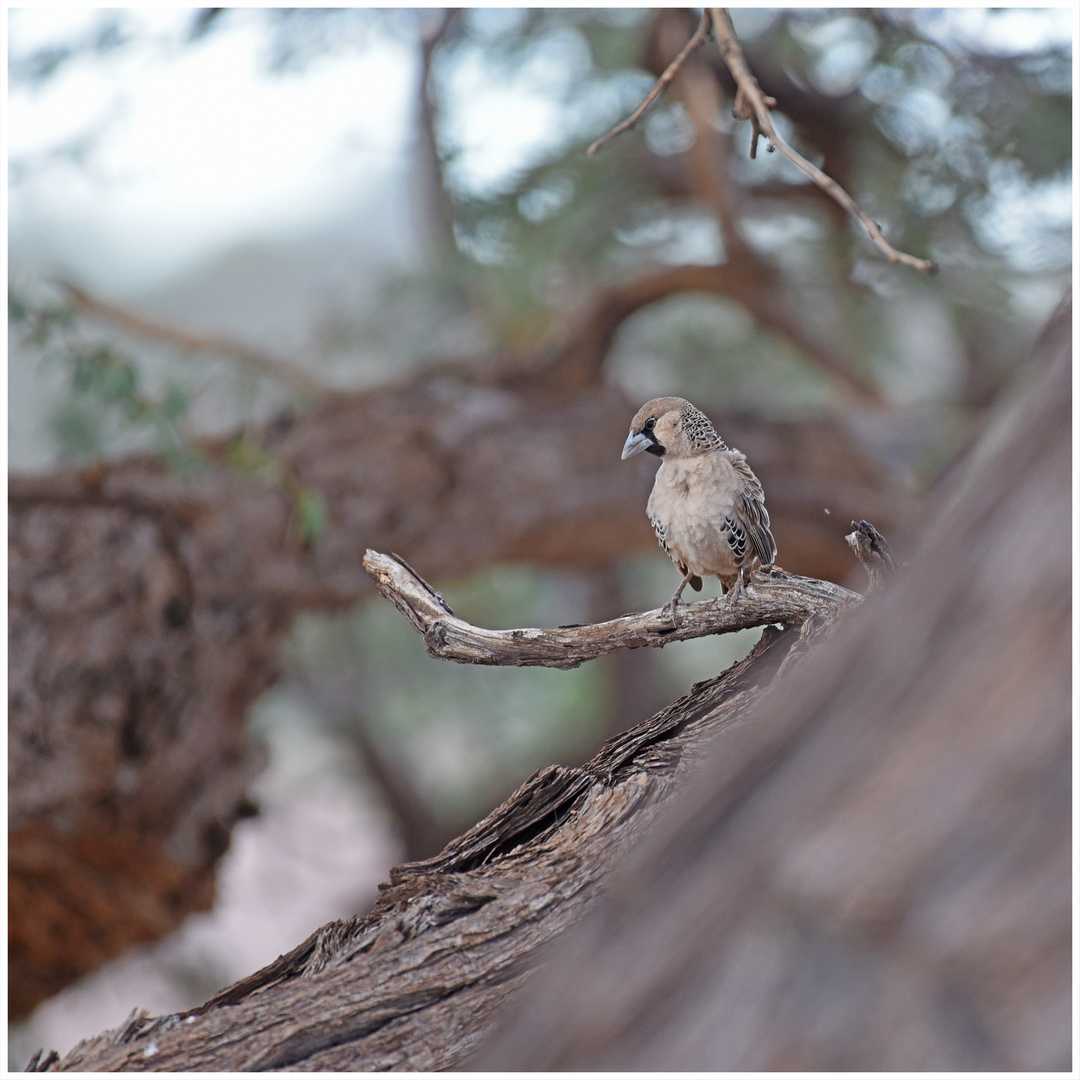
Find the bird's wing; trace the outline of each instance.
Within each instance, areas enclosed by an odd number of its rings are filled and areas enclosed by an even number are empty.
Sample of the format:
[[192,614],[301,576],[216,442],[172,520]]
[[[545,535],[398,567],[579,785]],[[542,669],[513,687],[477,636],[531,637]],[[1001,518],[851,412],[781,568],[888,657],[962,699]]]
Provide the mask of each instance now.
[[734,450],[729,457],[737,478],[737,492],[734,502],[733,515],[726,519],[729,527],[732,546],[741,561],[750,543],[761,565],[766,566],[774,564],[777,552],[776,544],[771,532],[769,515],[764,504],[764,494],[761,484],[747,463],[744,455]]
[[660,545],[666,554],[671,555],[666,540],[666,526],[659,516],[650,513],[649,518],[655,532]]

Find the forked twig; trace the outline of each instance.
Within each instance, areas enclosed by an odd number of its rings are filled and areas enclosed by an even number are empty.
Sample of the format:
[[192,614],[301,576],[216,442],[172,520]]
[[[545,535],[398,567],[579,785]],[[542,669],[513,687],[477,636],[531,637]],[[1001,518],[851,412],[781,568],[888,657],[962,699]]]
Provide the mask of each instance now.
[[543,629],[490,630],[476,627],[455,616],[440,595],[400,558],[368,549],[363,562],[383,595],[392,601],[420,633],[431,655],[461,663],[492,665],[570,668],[615,650],[664,645],[670,642],[774,624],[792,625],[814,617],[832,620],[847,606],[862,600],[859,594],[832,583],[772,569],[753,582],[735,604],[725,597],[680,605],[677,626],[659,609],[628,615],[601,623]]
[[705,8],[695,33],[660,77],[644,100],[631,115],[593,143],[586,151],[590,156],[616,136],[633,127],[647,109],[675,78],[688,56],[703,43],[711,27],[715,35],[721,54],[735,81],[737,89],[733,116],[750,121],[752,128],[750,158],[756,157],[759,138],[764,135],[775,149],[802,171],[821,189],[862,224],[871,239],[890,261],[911,267],[927,277],[933,277],[939,270],[935,263],[897,250],[885,238],[878,223],[833,179],[798,153],[779,136],[771,120],[770,111],[778,103],[762,92],[746,61],[725,8]]
[[707,8],[703,13],[697,29],[685,46],[661,75],[641,104],[625,119],[608,132],[592,143],[587,150],[587,155],[592,156],[603,146],[618,135],[634,126],[647,109],[675,78],[686,59],[706,40],[710,26],[710,16]]
[[777,103],[764,95],[748,66],[726,10],[722,8],[707,8],[720,51],[738,87],[734,115],[740,119],[750,119],[754,127],[751,150],[753,158],[759,135],[763,133],[774,148],[806,174],[824,191],[863,225],[870,237],[890,261],[910,266],[928,277],[934,276],[938,269],[935,263],[896,250],[884,237],[878,224],[838,183],[789,146],[777,133],[771,121],[770,108]]

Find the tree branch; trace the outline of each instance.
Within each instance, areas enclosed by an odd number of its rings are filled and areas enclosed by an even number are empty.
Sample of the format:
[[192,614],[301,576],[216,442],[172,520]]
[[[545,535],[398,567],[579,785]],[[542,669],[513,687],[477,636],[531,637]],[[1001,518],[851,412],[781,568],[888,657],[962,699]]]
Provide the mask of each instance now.
[[797,576],[775,569],[764,572],[769,579],[749,585],[737,603],[721,598],[682,605],[677,624],[659,609],[593,624],[545,629],[488,630],[474,626],[456,617],[440,595],[401,559],[368,549],[363,562],[384,597],[390,599],[420,633],[431,655],[468,664],[572,668],[611,651],[643,647],[662,647],[667,643],[774,624],[788,626],[816,616],[830,621],[846,606],[861,601],[860,595],[829,582]]
[[776,104],[774,99],[766,98],[748,66],[726,10],[722,8],[707,8],[721,53],[738,87],[733,115],[740,119],[750,119],[754,127],[754,138],[751,149],[751,158],[754,154],[759,130],[767,136],[772,146],[803,172],[862,224],[871,238],[890,261],[912,267],[928,277],[934,276],[938,269],[935,263],[899,251],[890,245],[873,219],[838,183],[791,148],[777,133],[771,121],[770,108]]
[[215,335],[201,335],[163,325],[94,296],[75,284],[65,280],[57,282],[81,310],[108,322],[129,333],[171,345],[186,351],[214,353],[230,357],[259,373],[273,378],[310,397],[323,398],[332,392],[306,372],[282,360],[238,342]]
[[819,340],[785,304],[772,297],[778,284],[775,272],[760,259],[747,259],[716,265],[691,264],[667,267],[626,282],[615,284],[599,291],[579,318],[573,322],[561,347],[554,346],[555,358],[542,367],[543,383],[563,389],[576,389],[598,383],[605,359],[620,325],[636,311],[678,293],[701,292],[729,298],[746,309],[762,327],[787,339],[811,364],[829,376],[841,392],[878,407],[889,405],[880,387],[852,367],[845,357]]
[[443,166],[436,133],[437,123],[437,109],[432,86],[432,70],[435,54],[445,39],[460,9],[449,8],[421,34],[421,63],[417,93],[419,105],[417,147],[431,237],[439,258],[450,258],[457,254],[453,228],[454,217],[452,201],[444,181]]
[[35,1055],[36,1071],[235,1071],[301,1068],[331,1071],[447,1069],[461,1061],[493,1027],[500,1011],[539,961],[541,949],[580,920],[616,869],[681,788],[687,774],[716,735],[737,724],[766,687],[820,640],[822,627],[808,624],[800,631],[766,631],[749,656],[644,722],[617,734],[583,767],[550,766],[538,770],[503,803],[431,859],[393,868],[371,912],[327,924],[291,951],[188,1013],[154,1018],[139,1010],[120,1028],[83,1041],[61,1060],[54,1053]]
[[308,695],[315,707],[333,720],[336,730],[355,747],[364,769],[393,818],[403,844],[406,859],[410,861],[426,858],[440,850],[454,835],[453,829],[434,812],[406,769],[387,752],[373,734],[362,712],[364,688],[360,679],[354,675],[313,678],[301,675],[297,680],[298,688]]
[[633,127],[649,107],[675,78],[686,59],[707,39],[710,22],[710,17],[706,8],[694,34],[668,67],[661,75],[646,97],[634,112],[619,124],[591,144],[587,150],[588,156],[593,156],[599,149],[618,135]]
[[[37,1054],[34,1065],[54,1071],[302,1069],[306,1071],[493,1069],[701,1070],[896,1069],[1067,1071],[1070,1051],[1070,438],[1070,320],[1060,326],[1060,352],[1002,412],[944,491],[904,587],[862,606],[833,631],[809,621],[797,631],[766,631],[748,657],[647,720],[610,740],[586,767],[539,769],[513,796],[431,860],[394,869],[372,912],[328,924],[276,961],[188,1013],[154,1018],[136,1012],[127,1024],[83,1042],[63,1058]],[[1042,524],[1040,558],[1015,560],[1035,518]],[[498,1024],[498,1042],[481,1048]]]
[[788,145],[777,133],[771,120],[770,111],[777,104],[774,99],[763,94],[745,59],[726,10],[722,8],[706,8],[693,37],[664,72],[640,106],[626,119],[591,145],[586,153],[592,155],[604,144],[634,125],[648,107],[674,79],[688,56],[702,43],[711,25],[722,55],[736,83],[737,89],[733,114],[736,118],[752,121],[753,133],[750,156],[755,158],[758,138],[763,132],[770,141],[771,145],[803,172],[830,197],[863,225],[872,240],[890,261],[911,267],[930,278],[938,272],[937,264],[897,250],[885,238],[878,224],[838,183]]

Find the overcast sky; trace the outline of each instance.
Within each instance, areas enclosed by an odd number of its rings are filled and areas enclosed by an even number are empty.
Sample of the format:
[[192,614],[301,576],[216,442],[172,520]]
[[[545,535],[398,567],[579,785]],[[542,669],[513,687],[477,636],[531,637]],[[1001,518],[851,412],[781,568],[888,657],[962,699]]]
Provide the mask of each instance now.
[[[403,194],[417,72],[415,51],[387,25],[374,22],[363,45],[316,58],[296,72],[269,71],[266,13],[252,9],[230,10],[216,31],[193,43],[185,41],[195,9],[151,4],[109,13],[82,5],[9,9],[11,57],[90,36],[108,15],[119,15],[122,27],[149,40],[102,55],[88,51],[33,88],[18,84],[9,96],[7,134],[10,158],[29,167],[10,173],[10,241],[17,261],[67,265],[90,283],[117,295],[142,290],[243,239],[270,239],[327,225],[347,213]],[[451,77],[446,129],[463,151],[452,168],[472,185],[483,188],[523,164],[552,134],[556,106],[549,92],[567,57],[549,72],[518,71],[493,86],[491,74],[466,56]],[[993,13],[974,9],[926,15],[940,34],[1005,52],[1071,36],[1073,9],[1069,7]],[[55,158],[56,150],[95,136],[82,164]],[[492,23],[514,21],[515,12],[488,12]]]
[[[149,38],[141,47],[117,49],[103,57],[87,51],[36,87],[17,86],[9,99],[9,156],[31,168],[12,173],[10,223],[13,250],[39,263],[59,259],[99,285],[121,293],[169,276],[210,253],[244,239],[271,238],[328,223],[397,187],[406,164],[418,73],[416,52],[389,27],[375,23],[360,49],[318,57],[296,72],[275,73],[267,67],[269,36],[263,11],[230,11],[221,27],[194,44],[185,41],[194,10],[150,5],[121,12],[124,26]],[[465,150],[454,169],[473,186],[483,187],[522,163],[550,131],[556,105],[521,71],[491,93],[483,73],[467,58],[452,75],[449,98],[459,103],[448,116],[453,138]],[[14,57],[93,35],[105,13],[77,6],[20,8],[10,12],[10,54]],[[93,134],[93,148],[82,163],[55,159],[55,150],[82,141]]]

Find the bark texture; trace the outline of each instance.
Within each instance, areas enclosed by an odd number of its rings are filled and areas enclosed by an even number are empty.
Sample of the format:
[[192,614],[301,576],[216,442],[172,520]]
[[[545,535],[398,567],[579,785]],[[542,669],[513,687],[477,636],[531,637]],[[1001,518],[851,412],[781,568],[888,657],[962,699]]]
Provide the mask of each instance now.
[[[226,467],[227,445],[208,446],[212,469],[201,480],[180,480],[150,460],[128,460],[76,473],[11,480],[9,487],[9,936],[10,1014],[24,1017],[36,1003],[133,944],[159,939],[189,913],[212,904],[214,869],[237,817],[251,811],[244,790],[262,761],[244,735],[245,716],[253,700],[275,679],[277,650],[296,612],[352,604],[375,592],[361,561],[368,545],[399,552],[437,581],[464,575],[494,562],[518,560],[590,569],[656,544],[643,511],[650,475],[617,458],[634,405],[610,387],[563,394],[472,383],[446,375],[331,402],[255,435],[272,464],[255,476]],[[887,531],[898,529],[909,505],[834,423],[773,424],[719,419],[726,437],[746,451],[766,486],[784,566],[825,578],[842,577],[854,561],[835,539],[849,516],[870,516]],[[329,511],[326,528],[306,543],[296,506],[302,493],[319,496]]]
[[1070,1062],[1070,329],[1066,318],[1046,345],[1052,354],[950,479],[921,550],[891,584],[831,626],[769,631],[748,659],[613,741],[587,767],[542,769],[503,805],[432,860],[397,868],[371,914],[328,925],[288,955],[187,1015],[133,1020],[46,1064],[64,1070],[476,1068],[507,1069],[1068,1069]]
[[460,1063],[492,1026],[498,1009],[536,963],[538,950],[580,919],[607,877],[673,794],[710,735],[736,722],[761,686],[800,642],[799,630],[771,631],[750,656],[719,679],[709,681],[649,721],[613,739],[585,768],[550,767],[539,771],[507,801],[433,859],[396,868],[370,915],[328,924],[291,953],[187,1015],[156,1018],[136,1015],[125,1027],[84,1042],[51,1068],[80,1071],[145,1070],[272,1070],[443,1069]]

